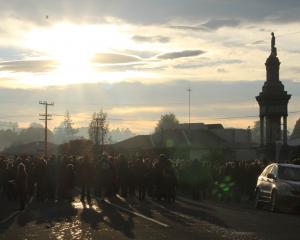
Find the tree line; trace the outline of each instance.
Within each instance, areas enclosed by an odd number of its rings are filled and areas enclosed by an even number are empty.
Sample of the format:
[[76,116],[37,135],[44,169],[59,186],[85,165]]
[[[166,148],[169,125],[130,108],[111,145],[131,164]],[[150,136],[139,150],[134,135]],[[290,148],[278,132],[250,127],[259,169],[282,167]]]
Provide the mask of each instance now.
[[[110,129],[106,113],[102,109],[98,112],[93,113],[88,127],[74,127],[74,123],[71,116],[69,112],[67,111],[62,122],[56,127],[53,130],[47,129],[48,135],[48,141],[55,144],[61,144],[66,143],[72,140],[81,139],[89,139],[94,143],[98,143],[100,144],[117,142],[136,135],[128,128],[124,129],[115,128],[117,129]],[[35,142],[44,142],[44,126],[39,123],[31,123],[28,128],[20,128],[16,125],[18,127],[4,129],[0,129],[0,151],[11,146],[15,146]]]

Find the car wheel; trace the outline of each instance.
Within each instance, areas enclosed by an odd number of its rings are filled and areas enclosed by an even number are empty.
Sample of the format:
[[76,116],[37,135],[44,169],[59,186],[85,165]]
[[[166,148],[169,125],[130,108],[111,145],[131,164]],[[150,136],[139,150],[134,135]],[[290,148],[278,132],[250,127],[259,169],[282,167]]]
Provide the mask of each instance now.
[[260,201],[260,192],[258,189],[255,194],[254,206],[256,209],[260,209],[262,204]]
[[278,195],[276,191],[274,191],[272,192],[271,203],[271,211],[274,212],[279,212],[279,206]]

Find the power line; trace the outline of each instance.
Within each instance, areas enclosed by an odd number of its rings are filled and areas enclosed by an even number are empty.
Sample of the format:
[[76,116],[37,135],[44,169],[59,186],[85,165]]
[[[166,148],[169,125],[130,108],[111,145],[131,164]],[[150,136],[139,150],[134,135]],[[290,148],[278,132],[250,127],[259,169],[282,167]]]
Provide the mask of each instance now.
[[[202,119],[213,119],[217,120],[228,119],[239,119],[252,118],[256,118],[259,116],[257,115],[238,115],[236,116],[218,116],[206,117],[202,117]],[[113,118],[108,118],[108,121],[132,122],[145,121],[158,121],[158,119],[140,119],[120,118],[116,117],[118,118],[111,117]],[[53,113],[52,115],[48,114],[48,117],[57,116],[62,117],[66,115],[58,113],[57,114]],[[291,111],[287,114],[291,115],[300,113],[300,109],[299,111]],[[88,116],[80,116],[76,118],[86,119],[90,119],[90,117]],[[7,125],[7,123],[3,124],[4,123],[0,123],[0,127],[1,126]],[[31,115],[26,115],[27,116],[30,117],[35,115],[33,114]],[[13,122],[15,121],[7,120],[7,122]],[[20,117],[20,115],[16,115],[16,117]],[[10,115],[10,117],[12,116],[14,115]],[[44,120],[46,119],[42,119],[40,120]],[[24,115],[22,115],[22,116],[26,116]],[[50,120],[52,119],[47,119]],[[1,118],[1,114],[0,116]]]
[[45,133],[44,148],[44,152],[46,158],[48,155],[48,150],[47,133],[47,125],[49,120],[52,120],[52,115],[50,114],[48,114],[48,106],[53,106],[54,104],[54,102],[47,103],[49,102],[46,101],[39,101],[39,105],[40,104],[45,106],[45,113],[43,114],[39,114],[40,117],[45,117],[43,118],[38,119],[41,120],[45,121]]

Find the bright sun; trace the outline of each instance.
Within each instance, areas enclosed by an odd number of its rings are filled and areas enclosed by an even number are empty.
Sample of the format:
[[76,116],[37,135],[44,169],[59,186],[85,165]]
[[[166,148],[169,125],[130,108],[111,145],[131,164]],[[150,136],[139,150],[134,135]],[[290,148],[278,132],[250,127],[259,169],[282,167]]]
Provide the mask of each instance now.
[[48,28],[37,28],[32,30],[28,35],[26,39],[26,46],[41,54],[47,58],[55,61],[59,65],[48,80],[44,78],[43,82],[47,85],[47,81],[53,84],[60,84],[79,83],[83,82],[87,79],[91,80],[96,77],[97,72],[94,68],[92,60],[96,53],[107,52],[117,49],[126,49],[130,43],[129,38],[121,31],[119,26],[115,25],[77,25],[66,23],[62,23]]

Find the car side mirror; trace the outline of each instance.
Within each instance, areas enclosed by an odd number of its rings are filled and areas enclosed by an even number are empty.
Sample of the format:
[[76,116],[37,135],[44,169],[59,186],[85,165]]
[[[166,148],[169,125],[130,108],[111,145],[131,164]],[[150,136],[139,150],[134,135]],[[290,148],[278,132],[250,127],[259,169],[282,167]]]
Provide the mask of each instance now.
[[267,178],[274,179],[275,181],[276,178],[274,174],[273,173],[269,173],[268,175],[267,173]]

